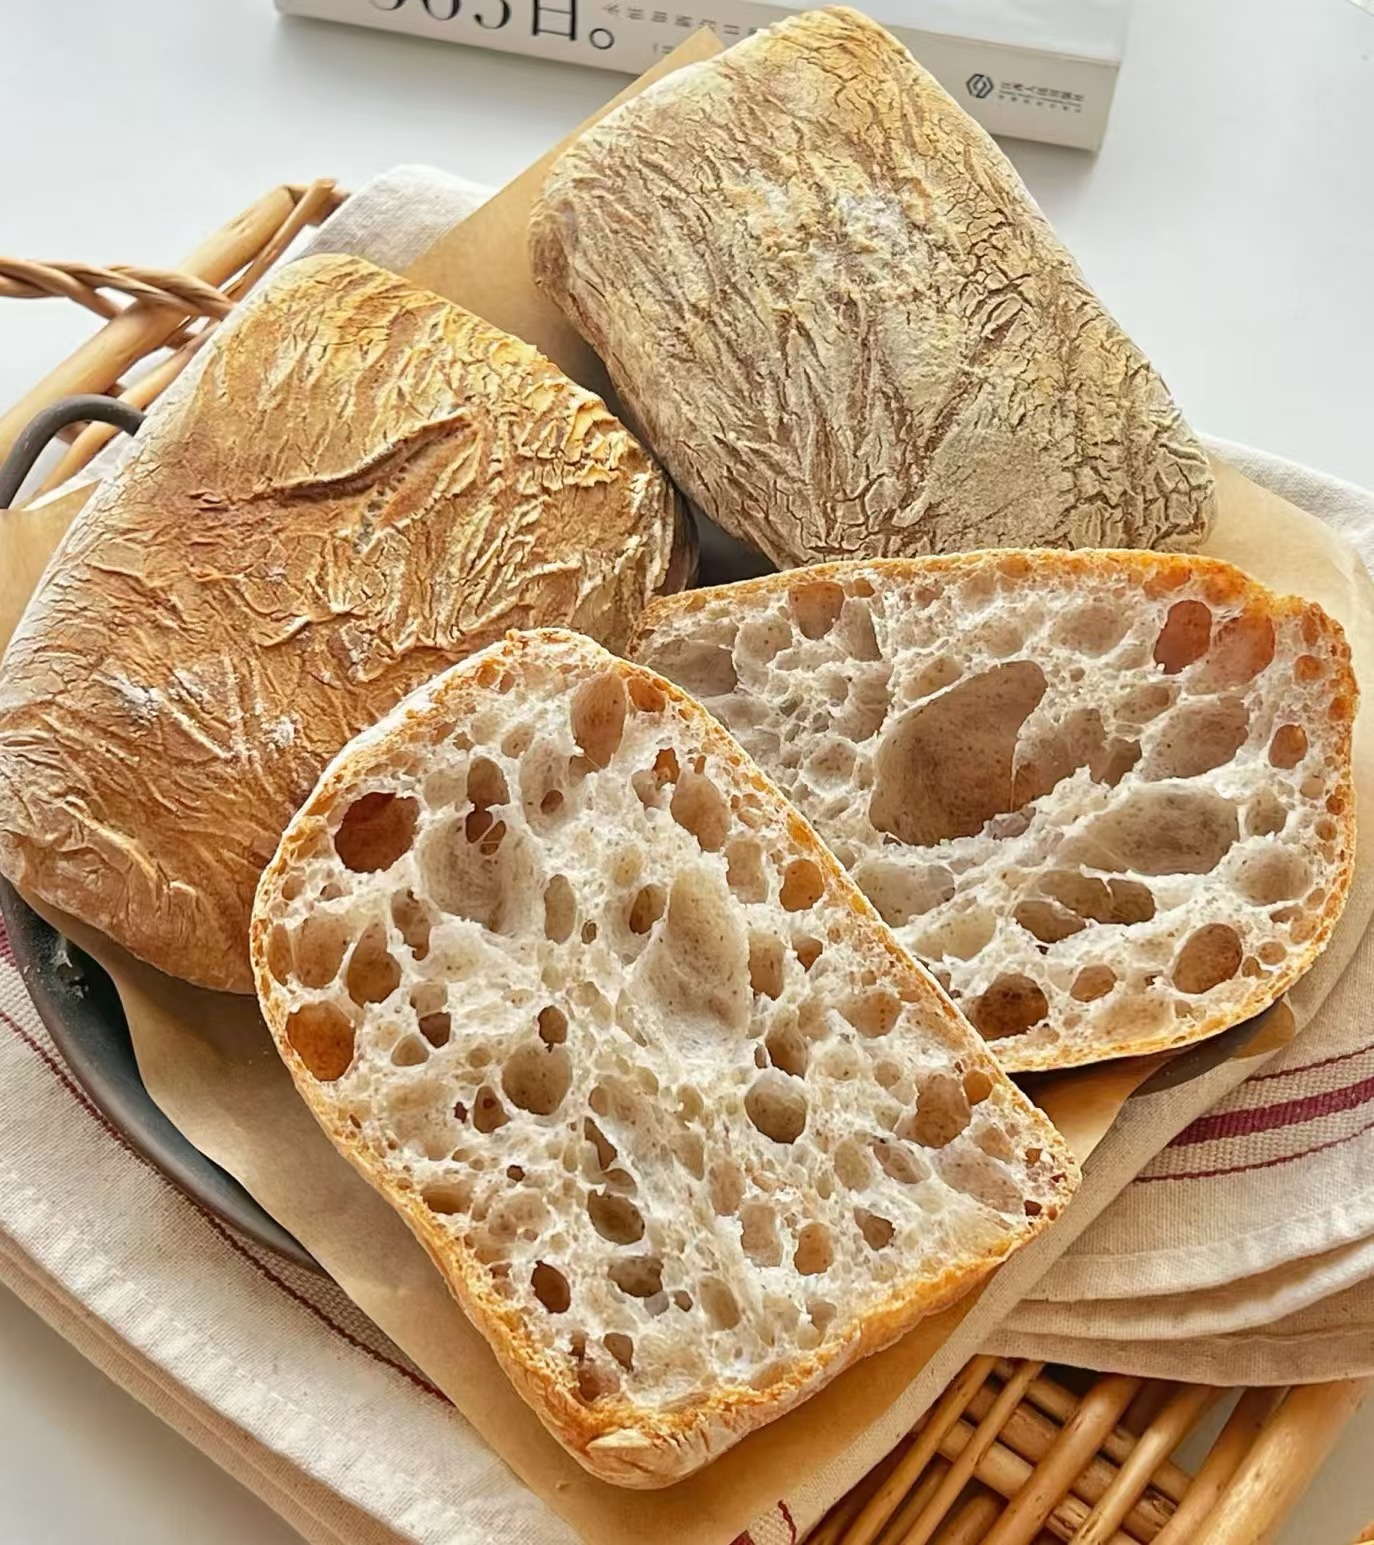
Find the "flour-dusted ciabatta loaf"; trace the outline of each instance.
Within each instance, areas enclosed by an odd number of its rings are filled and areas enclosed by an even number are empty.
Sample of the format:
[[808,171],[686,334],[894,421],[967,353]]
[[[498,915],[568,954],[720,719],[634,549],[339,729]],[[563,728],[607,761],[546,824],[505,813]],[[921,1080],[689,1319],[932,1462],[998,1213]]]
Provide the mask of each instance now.
[[194,388],[147,422],[122,470],[83,510],[45,575],[0,667],[0,870],[22,888],[98,927],[154,966],[209,987],[251,992],[247,936],[253,889],[287,822],[335,751],[420,682],[514,626],[567,622],[616,645],[652,591],[671,582],[681,504],[660,471],[598,399],[576,386],[533,349],[439,298],[355,259],[317,258],[293,264],[222,331]]
[[660,678],[566,632],[518,633],[424,686],[340,755],[288,829],[256,895],[252,953],[262,1009],[301,1092],[336,1145],[404,1216],[524,1397],[586,1468],[620,1485],[660,1486],[690,1471],[968,1288],[1061,1210],[1074,1170],[1060,1137],[1010,1082],[936,984],[901,949],[814,834],[703,709]]
[[1357,694],[1344,635],[1318,605],[1274,594],[1218,560],[1132,553],[991,552],[936,559],[829,565],[654,603],[630,652],[701,698],[810,820],[908,949],[932,969],[1010,1069],[1052,1068],[1188,1044],[1259,1012],[1290,986],[1326,944],[1353,876],[1354,821],[1350,742]]
[[1209,520],[1213,484],[1204,455],[1157,374],[1097,301],[1001,152],[893,37],[855,11],[803,13],[664,79],[604,118],[558,158],[531,221],[531,258],[536,279],[601,354],[629,414],[680,486],[715,520],[784,567],[820,559],[946,552],[993,546],[1184,547],[1202,538]]

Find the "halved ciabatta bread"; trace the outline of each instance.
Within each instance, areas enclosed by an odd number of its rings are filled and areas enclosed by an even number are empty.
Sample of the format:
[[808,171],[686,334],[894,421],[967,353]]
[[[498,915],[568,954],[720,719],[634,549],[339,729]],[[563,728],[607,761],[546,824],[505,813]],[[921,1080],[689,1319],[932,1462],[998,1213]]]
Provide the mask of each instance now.
[[703,709],[665,681],[568,632],[516,633],[416,692],[337,757],[285,835],[256,895],[251,947],[262,1009],[299,1088],[334,1143],[405,1217],[527,1401],[588,1470],[620,1485],[657,1486],[684,1475],[970,1287],[1058,1213],[1072,1189],[1073,1163],[1055,1129],[1014,1087],[939,988],[901,949],[811,830]]
[[649,608],[630,652],[701,698],[815,826],[908,949],[927,964],[1012,1070],[1061,1067],[1191,1043],[1261,1011],[1291,984],[1323,948],[1343,905],[1353,870],[1354,833],[1351,740],[1357,690],[1342,629],[1315,604],[1274,594],[1218,560],[1129,552],[1066,554],[1033,551],[821,566],[679,597]]

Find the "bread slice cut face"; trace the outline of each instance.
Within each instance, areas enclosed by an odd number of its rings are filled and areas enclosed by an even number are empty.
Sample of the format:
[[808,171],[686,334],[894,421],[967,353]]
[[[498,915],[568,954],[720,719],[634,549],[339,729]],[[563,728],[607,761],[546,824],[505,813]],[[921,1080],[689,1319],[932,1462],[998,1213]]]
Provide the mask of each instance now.
[[815,827],[905,946],[930,968],[1011,1070],[1055,1068],[1186,1045],[1266,1008],[1309,966],[1333,930],[1353,874],[1354,834],[1351,740],[1357,693],[1342,629],[1315,604],[1274,594],[1218,560],[1129,552],[1067,554],[1030,551],[822,566],[658,602],[646,613],[631,654],[700,697]]
[[1054,1127],[1018,1091],[940,989],[903,951],[816,836],[703,708],[662,679],[569,632],[516,633],[420,689],[340,754],[288,829],[256,895],[251,947],[262,1010],[301,1092],[335,1144],[406,1219],[517,1386],[552,1432],[593,1473],[624,1486],[658,1486],[686,1474],[968,1289],[1062,1210],[1075,1167]]

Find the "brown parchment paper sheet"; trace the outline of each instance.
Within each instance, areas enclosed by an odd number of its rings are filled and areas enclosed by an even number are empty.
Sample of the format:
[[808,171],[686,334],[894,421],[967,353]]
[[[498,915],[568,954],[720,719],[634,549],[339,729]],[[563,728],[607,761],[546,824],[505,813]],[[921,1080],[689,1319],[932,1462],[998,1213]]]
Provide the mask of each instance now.
[[[600,1545],[637,1545],[651,1538],[671,1545],[723,1545],[798,1484],[846,1452],[873,1441],[875,1425],[940,1351],[940,1364],[972,1354],[987,1327],[974,1312],[978,1294],[921,1326],[900,1343],[852,1368],[797,1410],[752,1436],[696,1476],[660,1492],[626,1492],[589,1477],[548,1435],[505,1378],[405,1226],[330,1145],[300,1101],[251,1000],[204,992],[150,970],[88,927],[38,908],[111,973],[124,1003],[142,1075],[154,1099],[188,1138],[232,1174],[313,1253],[352,1299],[402,1348],[534,1491],[586,1538]],[[545,349],[569,374],[595,388],[605,385],[598,362],[529,282],[524,225],[548,157],[426,252],[409,275]],[[1374,683],[1374,593],[1355,552],[1320,523],[1226,467],[1217,466],[1220,518],[1208,547],[1279,589],[1296,591],[1323,603],[1350,631],[1361,679]],[[1039,1080],[1035,1093],[1082,1158],[1096,1146],[1131,1093],[1162,1061],[1144,1058]],[[48,554],[85,497],[83,489],[37,510],[1,516],[8,557],[0,582],[0,640],[6,639]],[[1290,995],[1297,1022],[1309,1019],[1364,932],[1374,901],[1374,882],[1358,876],[1346,917],[1323,961]],[[1374,800],[1374,748],[1368,711],[1357,728],[1357,781],[1361,799]],[[719,51],[713,38],[694,38],[621,96],[632,94],[663,73]],[[1249,1060],[1283,1040],[1294,1020],[1280,1010],[1238,1056]],[[1004,1287],[1020,1262],[1014,1258],[999,1276]]]

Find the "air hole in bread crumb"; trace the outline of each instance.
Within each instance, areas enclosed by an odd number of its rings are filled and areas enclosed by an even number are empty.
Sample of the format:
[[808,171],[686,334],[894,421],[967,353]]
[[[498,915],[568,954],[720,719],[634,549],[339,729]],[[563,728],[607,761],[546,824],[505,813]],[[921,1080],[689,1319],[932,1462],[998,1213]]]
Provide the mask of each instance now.
[[1051,632],[1052,641],[1084,654],[1100,657],[1116,646],[1124,636],[1130,622],[1130,614],[1128,608],[1112,605],[1105,601],[1091,601],[1067,611],[1058,618]]
[[575,741],[595,768],[606,768],[622,742],[627,709],[627,695],[624,681],[618,672],[606,671],[583,683],[574,693],[570,709],[571,728]]
[[303,892],[305,883],[303,874],[297,872],[288,875],[282,883],[281,890],[282,899],[289,902],[298,899]]
[[805,1128],[807,1117],[807,1101],[804,1093],[796,1080],[774,1069],[766,1069],[755,1080],[745,1096],[746,1115],[757,1130],[777,1144],[790,1144],[795,1142]]
[[739,684],[730,646],[724,644],[691,640],[670,640],[656,655],[655,668],[697,698],[709,698],[729,694]]
[[348,947],[348,927],[343,919],[326,912],[315,912],[302,921],[295,937],[295,974],[302,987],[327,987],[334,979],[343,963],[343,953]]
[[475,1098],[473,1114],[473,1125],[480,1133],[489,1134],[506,1124],[509,1118],[500,1099],[489,1085],[483,1085],[479,1089]]
[[729,805],[717,786],[707,777],[689,770],[678,781],[669,806],[670,813],[679,826],[693,835],[705,851],[719,851],[723,846],[730,827]]
[[990,1095],[994,1086],[993,1079],[981,1069],[972,1069],[963,1076],[963,1087],[965,1095],[971,1105],[978,1105]]
[[863,1208],[854,1208],[854,1219],[867,1245],[874,1251],[880,1251],[890,1244],[895,1232],[893,1223],[887,1218]]
[[571,1082],[571,1062],[565,1047],[558,1045],[549,1046],[542,1043],[521,1046],[507,1058],[502,1075],[502,1088],[509,1099],[519,1108],[536,1115],[544,1116],[552,1114],[564,1100]]
[[1109,880],[1072,871],[1051,871],[1041,879],[1041,888],[1055,901],[1079,918],[1097,923],[1130,925],[1151,920],[1157,907],[1152,892],[1138,881],[1114,878]]
[[1321,661],[1312,655],[1303,654],[1295,661],[1293,673],[1295,680],[1301,684],[1309,684],[1320,678],[1324,669]]
[[1316,834],[1322,842],[1333,842],[1339,832],[1335,822],[1327,818],[1323,817],[1316,822],[1315,829]]
[[918,1088],[916,1112],[909,1122],[910,1130],[900,1132],[928,1148],[943,1148],[961,1134],[968,1125],[972,1113],[960,1079],[951,1074],[941,1072],[930,1075]]
[[1036,1200],[1027,1198],[1023,1202],[1023,1209],[1027,1217],[1037,1217],[1041,1215],[1043,1209],[1040,1203]]
[[828,1270],[834,1259],[833,1245],[829,1231],[823,1223],[812,1222],[802,1226],[793,1258],[793,1263],[797,1271],[803,1276],[818,1275]]
[[610,1280],[623,1292],[629,1296],[641,1299],[648,1299],[662,1292],[662,1263],[658,1258],[650,1256],[638,1256],[612,1262],[609,1271]]
[[409,889],[394,894],[391,899],[391,911],[392,919],[415,960],[422,961],[428,954],[432,924],[428,909]]
[[831,581],[816,580],[802,582],[792,586],[788,593],[789,606],[798,627],[807,639],[817,639],[826,635],[838,620],[845,601],[845,595],[841,586]]
[[266,963],[268,971],[274,979],[283,984],[288,982],[292,973],[292,960],[290,935],[282,924],[275,924],[269,932]]
[[1204,993],[1235,976],[1241,965],[1243,952],[1240,939],[1234,928],[1224,924],[1209,924],[1193,933],[1183,947],[1173,967],[1172,981],[1180,991],[1189,994]]
[[976,1133],[974,1140],[985,1153],[1008,1162],[1014,1159],[1014,1149],[1010,1139],[1001,1128],[994,1126],[985,1126]]
[[1078,972],[1070,989],[1072,998],[1081,1002],[1089,1002],[1102,998],[1112,991],[1116,984],[1115,972],[1110,967],[1103,965],[1086,966]]
[[329,1003],[305,1004],[293,1012],[286,1021],[285,1038],[313,1076],[320,1082],[332,1082],[343,1076],[353,1061],[355,1031],[352,1023],[339,1008]]
[[663,915],[667,904],[667,893],[661,885],[651,884],[641,888],[634,897],[627,915],[627,924],[631,932],[641,936],[647,934]]
[[872,1151],[881,1169],[891,1178],[903,1184],[918,1184],[930,1177],[929,1166],[904,1144],[884,1138],[873,1139]]
[[1013,794],[1013,770],[1021,728],[1047,689],[1044,674],[1034,662],[1019,659],[967,678],[940,695],[905,711],[886,728],[874,758],[874,781],[868,816],[878,830],[910,845],[933,846],[950,838],[976,835],[993,816],[1015,809],[1018,803]]
[[747,903],[761,903],[768,899],[768,884],[761,845],[753,838],[737,838],[727,843],[724,849],[727,863],[727,884],[734,895],[741,901]]
[[441,1011],[423,1016],[418,1021],[418,1029],[429,1045],[437,1049],[447,1045],[451,1037],[451,1018],[447,1012]]
[[613,1243],[622,1245],[635,1243],[643,1236],[645,1227],[643,1218],[638,1208],[628,1198],[605,1191],[592,1191],[587,1198],[587,1210],[593,1226],[601,1237]]
[[390,1060],[394,1066],[401,1067],[421,1066],[429,1059],[429,1048],[418,1035],[405,1035],[396,1044],[392,1051]]
[[1301,852],[1286,849],[1274,848],[1249,855],[1243,860],[1235,879],[1236,890],[1248,901],[1256,905],[1267,906],[1303,895],[1309,884],[1311,876],[1309,864]]
[[853,1139],[845,1139],[836,1146],[832,1156],[832,1161],[837,1177],[846,1188],[852,1191],[861,1191],[867,1187],[872,1177],[870,1162],[864,1150]]
[[546,816],[554,815],[561,810],[565,802],[564,795],[560,790],[551,789],[542,796],[539,805],[540,813]]
[[740,1240],[742,1249],[754,1265],[761,1267],[772,1267],[780,1265],[782,1260],[782,1245],[778,1233],[776,1216],[772,1207],[764,1202],[749,1202],[739,1209],[741,1229]]
[[1246,807],[1245,828],[1248,835],[1273,835],[1282,831],[1287,822],[1288,812],[1281,800],[1273,793],[1266,790],[1257,794]]
[[424,1187],[421,1192],[421,1200],[433,1212],[440,1215],[454,1215],[466,1213],[471,1204],[471,1185],[463,1182],[445,1182]]
[[372,922],[365,930],[355,945],[349,960],[345,976],[345,984],[350,997],[360,1006],[383,1001],[399,986],[401,975],[400,967],[387,949],[387,930],[381,922]]
[[628,1371],[633,1368],[634,1346],[633,1340],[629,1335],[618,1332],[611,1332],[603,1337],[603,1345],[620,1366]]
[[820,900],[824,892],[824,880],[820,867],[811,859],[793,859],[785,870],[779,895],[779,900],[785,911],[796,912],[811,908]]
[[474,811],[465,819],[452,816],[428,833],[419,850],[420,865],[433,901],[446,914],[468,920],[493,933],[505,933],[523,925],[528,914],[534,880],[530,838],[522,832],[508,833],[504,822],[492,822],[488,811]]
[[656,683],[639,674],[634,674],[627,680],[627,688],[631,704],[637,711],[650,714],[659,714],[665,708],[667,700],[665,693]]
[[729,1287],[718,1278],[707,1276],[698,1283],[698,1296],[709,1321],[714,1328],[721,1330],[732,1330],[739,1324],[741,1316],[737,1302]]
[[723,1160],[713,1164],[709,1169],[708,1190],[713,1208],[719,1216],[728,1216],[737,1212],[741,1204],[744,1192],[744,1178],[742,1168],[732,1160]]
[[1153,653],[1154,660],[1163,667],[1166,674],[1177,674],[1202,657],[1207,651],[1211,636],[1212,614],[1207,606],[1196,600],[1184,600],[1175,603],[1169,610],[1164,626],[1157,638]]
[[565,942],[571,936],[576,916],[576,901],[571,882],[563,874],[554,874],[547,883],[544,892],[544,930],[546,938],[555,943]]
[[783,1072],[797,1078],[802,1078],[806,1075],[809,1053],[806,1038],[795,1023],[786,1022],[770,1028],[765,1041],[765,1045],[771,1064]]
[[983,994],[974,1001],[968,1010],[969,1019],[987,1040],[1005,1039],[1026,1032],[1044,1020],[1048,1012],[1048,1003],[1043,989],[1026,975],[1013,973],[1000,975]]
[[886,1036],[896,1025],[901,1015],[901,1002],[894,992],[886,988],[874,990],[848,1000],[841,1006],[841,1013],[859,1034],[870,1039]]
[[888,926],[899,927],[945,903],[954,896],[956,888],[953,873],[943,865],[915,866],[878,859],[867,859],[855,869],[853,877]]
[[903,1080],[903,1071],[899,1064],[889,1060],[881,1060],[873,1066],[873,1076],[880,1086],[890,1091]]
[[589,919],[583,926],[580,937],[583,944],[589,945],[595,942],[598,936],[598,930],[596,922]]
[[1144,770],[1146,776],[1154,778],[1189,778],[1211,771],[1230,762],[1249,736],[1249,713],[1242,699],[1231,697],[1198,700],[1181,704],[1163,725],[1153,744]]
[[1079,856],[1092,867],[1116,871],[1130,870],[1146,875],[1207,873],[1214,869],[1238,838],[1238,819],[1235,804],[1212,791],[1188,786],[1153,786],[1134,789],[1120,805],[1093,820],[1082,842]]
[[566,1016],[557,1006],[549,1005],[540,1010],[537,1019],[539,1036],[546,1046],[562,1045],[567,1039],[568,1021]]
[[1250,681],[1272,662],[1277,644],[1272,619],[1258,610],[1247,610],[1227,620],[1216,633],[1199,685],[1207,690],[1241,685]]
[[1259,947],[1259,958],[1263,964],[1271,967],[1280,964],[1286,957],[1287,951],[1284,945],[1277,941],[1267,941]]
[[1130,690],[1115,706],[1116,717],[1120,722],[1140,725],[1151,721],[1171,706],[1175,697],[1175,688],[1163,682],[1150,682]]
[[942,1153],[940,1161],[940,1176],[947,1184],[963,1191],[996,1211],[1007,1214],[1023,1214],[1024,1195],[1006,1171],[996,1160],[976,1149],[961,1146]]
[[386,792],[374,792],[363,796],[349,806],[333,836],[335,852],[346,867],[355,872],[374,872],[388,869],[410,848],[415,833],[419,807],[415,799]]
[[749,935],[748,964],[750,985],[753,992],[776,1001],[783,989],[784,977],[784,950],[781,941],[772,935],[751,931]]
[[[583,1135],[593,1145],[597,1166],[604,1172],[611,1167],[618,1156],[618,1151],[594,1121],[590,1118],[584,1118]],[[599,1091],[593,1090],[593,1096]]]
[[470,803],[479,810],[507,804],[510,797],[507,781],[501,768],[489,758],[477,757],[470,765],[467,777],[467,792]]
[[1043,943],[1053,945],[1083,930],[1087,926],[1081,918],[1063,910],[1052,902],[1032,899],[1018,903],[1013,914],[1015,922]]
[[1275,732],[1269,748],[1269,761],[1274,766],[1285,770],[1294,768],[1305,756],[1308,748],[1308,739],[1302,727],[1294,724],[1283,724]]
[[569,1309],[571,1302],[571,1291],[568,1281],[561,1271],[546,1262],[540,1261],[534,1267],[531,1276],[531,1284],[536,1297],[543,1307],[551,1314],[563,1314]]
[[793,939],[793,950],[804,971],[810,971],[823,951],[822,941],[810,936],[802,935]]

